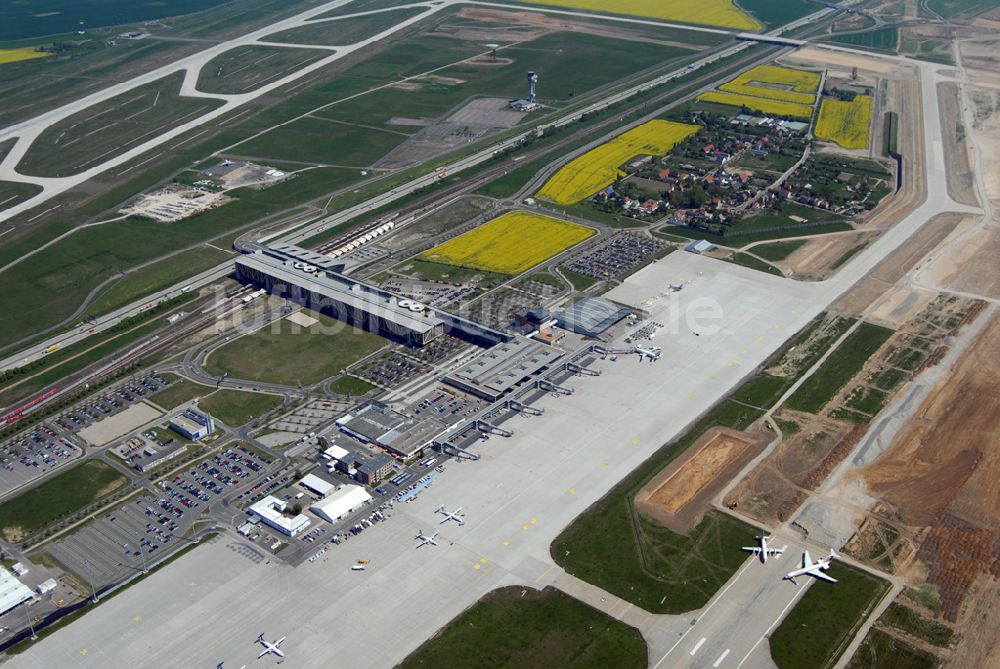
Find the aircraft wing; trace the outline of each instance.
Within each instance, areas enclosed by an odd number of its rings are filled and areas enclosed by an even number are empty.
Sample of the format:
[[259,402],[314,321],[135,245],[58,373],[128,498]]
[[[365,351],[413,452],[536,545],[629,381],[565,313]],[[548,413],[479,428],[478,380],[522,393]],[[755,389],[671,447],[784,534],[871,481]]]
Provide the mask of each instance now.
[[262,658],[266,655],[271,652],[270,649],[265,649],[264,651],[259,654],[257,659],[261,659]]
[[286,637],[282,637],[277,641],[276,641],[274,645],[277,646],[279,646],[285,641]]
[[781,554],[783,553],[786,547],[781,547],[783,548],[769,548],[768,551],[769,554],[775,554],[773,555]]
[[747,551],[749,551],[755,553],[759,553],[761,549],[759,548],[761,547],[742,547],[742,550]]
[[815,569],[807,572],[812,576],[825,580],[832,583],[836,583],[837,580],[829,576],[819,569]]

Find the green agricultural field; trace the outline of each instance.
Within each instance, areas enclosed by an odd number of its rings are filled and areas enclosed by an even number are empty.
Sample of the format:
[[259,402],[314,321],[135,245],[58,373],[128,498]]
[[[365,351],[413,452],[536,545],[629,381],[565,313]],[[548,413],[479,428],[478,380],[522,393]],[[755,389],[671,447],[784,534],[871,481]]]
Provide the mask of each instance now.
[[805,240],[792,240],[759,245],[752,249],[753,253],[767,260],[774,261],[780,261],[785,259],[795,251],[803,246],[806,242]]
[[90,460],[66,470],[46,480],[41,484],[5,502],[0,505],[0,524],[4,540],[11,542],[17,542],[59,520],[80,511],[95,501],[112,493],[126,483],[126,477],[110,466],[98,460]]
[[199,400],[198,407],[224,423],[232,427],[242,426],[254,418],[258,418],[282,404],[283,400],[280,396],[265,394],[244,392],[226,389],[217,391]]
[[743,9],[765,24],[766,28],[772,29],[790,22],[816,11],[821,7],[810,0],[739,0],[738,5]]
[[207,93],[238,94],[253,91],[282,78],[318,60],[331,56],[333,52],[318,49],[271,47],[255,45],[248,45],[234,48],[217,56],[202,68],[197,84],[197,89]]
[[893,333],[891,329],[863,322],[826,360],[812,376],[807,379],[789,398],[787,403],[790,408],[815,414],[824,407],[857,372],[861,370],[865,363]]
[[168,128],[176,126],[206,113],[222,103],[217,100],[183,98],[178,95],[183,77],[182,73],[177,73],[127,92],[77,113],[47,128],[33,143],[17,166],[21,173],[40,176],[58,177],[76,174],[130,149]]
[[836,35],[830,38],[828,41],[855,46],[872,48],[873,50],[894,52],[898,44],[898,31],[895,25],[866,32],[846,35]]
[[537,591],[529,588],[509,587],[488,593],[473,606],[458,616],[398,665],[398,669],[415,669],[425,667],[461,667],[465,669],[520,669],[524,667],[536,667],[548,669],[639,669],[647,667],[647,647],[639,631],[553,588]]
[[[339,45],[349,45],[369,38],[407,19],[426,11],[425,7],[417,7],[333,21],[316,22],[302,27],[271,34],[264,37],[262,41],[298,44],[313,44],[334,46]],[[359,3],[352,3],[352,7]]]
[[847,665],[847,669],[935,669],[942,664],[935,656],[923,650],[916,648],[901,640],[877,628],[873,628],[869,632]]
[[160,376],[171,381],[168,387],[150,396],[149,401],[168,411],[193,399],[207,396],[216,390],[216,388],[206,386],[169,374],[164,373]]
[[387,341],[377,335],[356,329],[325,315],[303,311],[319,321],[306,329],[283,318],[251,334],[239,338],[210,353],[205,366],[207,373],[218,376],[227,373],[234,378],[293,385],[300,383],[309,385],[337,374],[350,365],[385,346]]
[[813,583],[770,636],[769,640],[771,657],[779,669],[827,669],[833,666],[869,613],[889,587],[888,583],[867,573],[835,561],[827,573],[839,582],[835,585],[818,581]]
[[87,313],[94,316],[112,311],[136,300],[177,283],[188,277],[215,266],[228,259],[232,258],[234,254],[214,247],[205,246],[183,252],[130,273],[111,286],[88,306]]

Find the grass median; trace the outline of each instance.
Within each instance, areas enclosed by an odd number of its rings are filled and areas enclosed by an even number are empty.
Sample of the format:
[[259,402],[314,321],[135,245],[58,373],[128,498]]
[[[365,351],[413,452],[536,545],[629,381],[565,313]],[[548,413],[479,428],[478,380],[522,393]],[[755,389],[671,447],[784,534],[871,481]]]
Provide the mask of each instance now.
[[66,470],[48,479],[41,484],[7,501],[0,505],[0,524],[5,541],[16,542],[41,530],[58,520],[78,512],[94,502],[114,492],[126,483],[126,477],[107,464],[97,460],[90,460]]
[[529,588],[509,587],[488,593],[480,601],[457,617],[400,663],[399,669],[414,669],[418,667],[462,667],[468,669],[515,669],[523,667],[544,667],[548,669],[639,669],[647,666],[647,647],[639,631],[553,588],[537,591]]

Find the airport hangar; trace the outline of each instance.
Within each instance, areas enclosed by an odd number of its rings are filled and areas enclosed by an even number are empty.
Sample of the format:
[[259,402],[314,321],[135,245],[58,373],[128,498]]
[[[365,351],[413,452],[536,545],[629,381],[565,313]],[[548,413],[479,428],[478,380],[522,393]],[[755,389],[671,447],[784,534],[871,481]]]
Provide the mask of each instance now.
[[512,339],[509,335],[443,311],[436,310],[344,275],[345,264],[323,255],[289,244],[262,245],[250,244],[243,247],[244,254],[235,261],[237,279],[261,285],[274,295],[291,299],[313,309],[327,313],[350,324],[411,346],[420,347],[445,334],[457,336],[484,347],[490,347]]

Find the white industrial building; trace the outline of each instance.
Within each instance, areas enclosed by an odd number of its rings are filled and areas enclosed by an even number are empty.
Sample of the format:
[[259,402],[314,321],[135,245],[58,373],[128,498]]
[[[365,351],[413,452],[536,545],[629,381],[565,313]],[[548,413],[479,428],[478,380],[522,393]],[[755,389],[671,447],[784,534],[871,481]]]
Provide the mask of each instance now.
[[0,566],[0,615],[18,606],[23,603],[32,599],[34,595],[30,589],[22,583],[4,567]]
[[250,507],[249,512],[258,517],[269,526],[288,536],[293,537],[305,529],[311,524],[311,520],[303,514],[289,515],[284,514],[287,503],[270,495],[265,497]]
[[50,578],[40,583],[36,588],[37,592],[42,595],[46,594],[54,590],[58,585],[56,579]]
[[311,473],[305,476],[299,481],[299,485],[304,487],[322,497],[328,495],[335,487],[335,485]]
[[349,513],[359,508],[372,499],[371,495],[361,486],[348,484],[343,486],[327,497],[313,505],[310,510],[318,516],[328,522],[333,523]]

